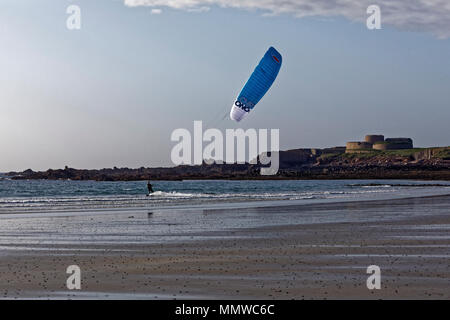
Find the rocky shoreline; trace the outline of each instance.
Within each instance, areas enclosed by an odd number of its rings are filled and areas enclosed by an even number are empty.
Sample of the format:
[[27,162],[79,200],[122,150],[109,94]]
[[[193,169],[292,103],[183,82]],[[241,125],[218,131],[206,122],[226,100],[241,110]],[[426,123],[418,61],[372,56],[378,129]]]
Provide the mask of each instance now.
[[450,180],[450,147],[438,148],[415,149],[384,152],[380,151],[370,153],[352,154],[345,153],[340,149],[297,149],[279,152],[280,168],[276,176],[261,176],[260,171],[261,165],[247,164],[219,164],[191,166],[186,165],[169,168],[143,168],[134,169],[117,167],[97,170],[67,168],[37,172],[30,169],[22,172],[10,172],[5,175],[9,178],[15,180],[39,179],[54,180],[81,180],[114,181],[163,180],[214,179],[253,179],[257,180],[290,179],[406,179],[429,180]]

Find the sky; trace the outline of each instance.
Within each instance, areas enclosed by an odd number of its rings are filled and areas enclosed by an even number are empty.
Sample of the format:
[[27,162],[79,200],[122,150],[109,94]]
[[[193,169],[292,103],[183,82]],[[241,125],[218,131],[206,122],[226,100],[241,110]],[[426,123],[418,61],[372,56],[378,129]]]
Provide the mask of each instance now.
[[[42,170],[67,166],[81,168],[171,166],[170,153],[176,143],[170,141],[171,133],[178,128],[193,130],[193,120],[203,120],[205,127],[232,128],[279,128],[281,149],[341,146],[348,141],[362,140],[365,134],[383,134],[387,137],[412,137],[417,147],[450,145],[450,2],[443,0],[345,0],[258,0],[38,0],[1,0],[0,6],[0,172],[25,169]],[[230,120],[220,120],[228,112],[238,93],[269,46],[274,46],[283,56],[283,65],[276,81],[270,91],[243,122],[236,124]],[[370,30],[366,27],[367,7],[371,4],[380,5],[382,29]],[[81,9],[81,30],[69,30],[65,24],[69,16],[66,11],[71,4]]]

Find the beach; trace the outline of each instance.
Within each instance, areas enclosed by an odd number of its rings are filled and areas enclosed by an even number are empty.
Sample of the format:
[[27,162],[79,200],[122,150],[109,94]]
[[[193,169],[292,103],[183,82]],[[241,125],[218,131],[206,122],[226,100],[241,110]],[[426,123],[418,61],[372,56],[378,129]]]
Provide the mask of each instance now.
[[[450,194],[433,196],[298,204],[298,202],[286,201],[218,206],[197,206],[149,210],[136,208],[113,210],[71,211],[7,214],[0,215],[0,297],[7,299],[27,298],[54,299],[334,299],[450,299]],[[81,268],[81,290],[68,290],[66,268],[75,264]],[[381,290],[369,290],[366,285],[369,265],[378,265],[381,270]]]

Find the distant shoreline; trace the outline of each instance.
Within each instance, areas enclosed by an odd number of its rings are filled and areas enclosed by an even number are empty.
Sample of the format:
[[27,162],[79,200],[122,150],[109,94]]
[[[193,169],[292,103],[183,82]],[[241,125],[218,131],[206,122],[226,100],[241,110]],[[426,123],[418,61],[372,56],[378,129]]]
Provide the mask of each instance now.
[[370,180],[413,180],[436,181],[450,181],[450,164],[444,163],[435,165],[423,164],[402,165],[397,164],[381,165],[363,165],[350,166],[342,165],[320,165],[316,166],[306,165],[293,168],[281,168],[276,176],[264,176],[259,174],[259,168],[252,165],[225,165],[220,169],[220,165],[207,165],[187,167],[130,169],[126,168],[116,169],[102,169],[96,170],[74,169],[70,168],[44,171],[38,172],[30,171],[7,173],[3,178],[15,180],[63,180],[86,181],[172,181],[195,180]]
[[36,179],[49,180],[83,180],[106,181],[137,181],[150,180],[154,181],[207,180],[316,180],[374,179],[431,180],[450,181],[450,147],[402,150],[376,151],[357,153],[347,153],[340,149],[323,150],[319,152],[315,149],[296,149],[279,152],[279,169],[277,174],[272,176],[264,176],[260,174],[261,164],[204,164],[195,166],[183,165],[175,167],[157,168],[147,168],[143,167],[135,169],[125,168],[85,169],[74,169],[67,166],[63,169],[53,169],[37,172],[30,169],[20,172],[10,172],[4,175],[9,178],[16,180],[32,180]]

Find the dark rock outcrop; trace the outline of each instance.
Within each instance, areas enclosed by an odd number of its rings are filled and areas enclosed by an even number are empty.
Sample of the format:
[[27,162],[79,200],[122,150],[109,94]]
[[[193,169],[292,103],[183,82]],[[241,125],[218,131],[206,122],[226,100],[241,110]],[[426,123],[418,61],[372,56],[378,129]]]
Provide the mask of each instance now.
[[260,175],[261,164],[204,164],[196,166],[189,166],[185,165],[169,168],[146,168],[142,167],[137,169],[121,168],[112,168],[95,170],[75,169],[67,167],[55,170],[51,169],[41,172],[36,172],[30,169],[22,172],[11,172],[6,175],[13,179],[43,179],[56,180],[60,179],[81,180],[114,181],[159,180],[214,179],[410,179],[433,180],[450,180],[450,147],[439,148],[417,149],[405,150],[375,151],[367,153],[344,154],[344,148],[312,149],[296,149],[279,152],[280,168],[276,176],[264,176]]

